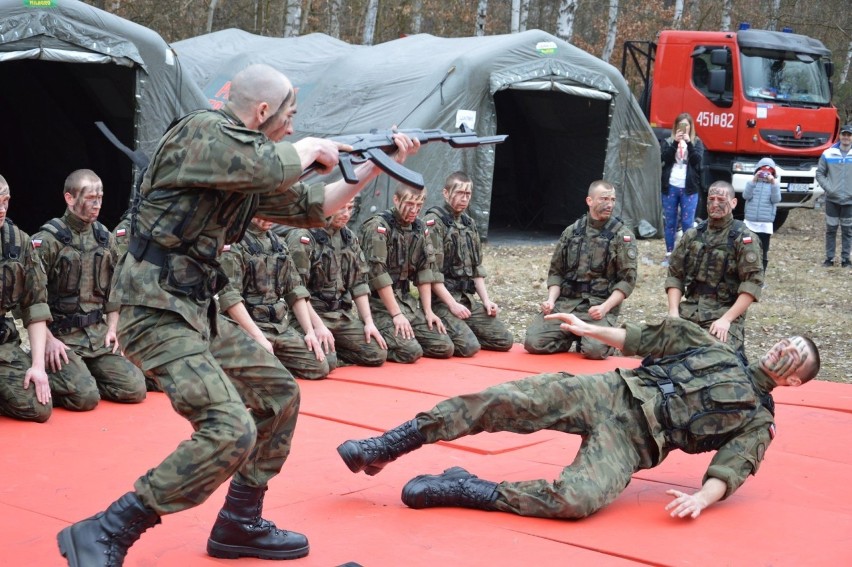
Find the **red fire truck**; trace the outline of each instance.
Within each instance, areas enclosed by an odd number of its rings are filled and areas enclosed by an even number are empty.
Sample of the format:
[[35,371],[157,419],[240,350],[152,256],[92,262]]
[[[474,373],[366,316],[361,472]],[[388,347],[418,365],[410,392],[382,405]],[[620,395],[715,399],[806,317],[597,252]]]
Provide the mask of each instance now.
[[[772,157],[778,166],[782,193],[775,225],[780,228],[792,207],[814,207],[823,190],[816,182],[815,175],[819,155],[837,139],[839,123],[837,111],[831,101],[833,67],[828,49],[818,40],[789,32],[743,29],[736,32],[662,31],[656,42],[628,41],[624,47],[622,75],[630,59],[642,80],[639,101],[659,138],[670,135],[674,118],[681,112],[689,112],[695,120],[697,133],[705,146],[703,183],[705,188],[715,180],[728,180],[739,193],[753,176],[757,161],[762,157]],[[703,197],[698,210],[704,216]],[[738,214],[743,209],[739,199]]]

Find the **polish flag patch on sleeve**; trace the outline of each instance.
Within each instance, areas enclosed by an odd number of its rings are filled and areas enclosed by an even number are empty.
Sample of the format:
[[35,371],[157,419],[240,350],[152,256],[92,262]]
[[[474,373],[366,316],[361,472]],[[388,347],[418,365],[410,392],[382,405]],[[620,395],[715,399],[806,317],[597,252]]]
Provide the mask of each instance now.
[[378,227],[377,225],[377,232],[380,234],[386,234],[387,230],[384,226],[379,225]]
[[226,252],[231,250],[231,245],[229,244],[224,244],[222,248],[222,252]]
[[769,427],[769,432],[771,440],[772,439],[774,439],[776,435],[776,426],[773,422]]
[[301,236],[300,238],[300,242],[305,245],[309,244],[310,242],[310,238],[307,236]]
[[632,240],[632,236],[630,235],[624,235],[623,237],[623,241],[626,242],[631,242]]
[[42,243],[42,240],[40,239],[33,239],[32,241],[32,245],[34,249],[40,248]]
[[749,236],[744,236],[743,239],[742,238],[744,244],[751,244],[752,242],[752,238]]
[[433,226],[435,223],[435,219],[430,219],[426,221],[426,225],[429,227]]
[[116,237],[124,237],[126,234],[126,229],[122,228],[117,230],[116,231]]

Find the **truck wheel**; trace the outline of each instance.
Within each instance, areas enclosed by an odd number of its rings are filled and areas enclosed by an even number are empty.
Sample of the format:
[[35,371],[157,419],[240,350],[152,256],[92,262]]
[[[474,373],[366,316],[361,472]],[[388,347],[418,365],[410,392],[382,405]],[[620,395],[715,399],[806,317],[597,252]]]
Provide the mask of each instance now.
[[785,208],[783,209],[780,208],[776,210],[776,215],[773,224],[773,230],[776,232],[782,227],[787,219],[790,210]]

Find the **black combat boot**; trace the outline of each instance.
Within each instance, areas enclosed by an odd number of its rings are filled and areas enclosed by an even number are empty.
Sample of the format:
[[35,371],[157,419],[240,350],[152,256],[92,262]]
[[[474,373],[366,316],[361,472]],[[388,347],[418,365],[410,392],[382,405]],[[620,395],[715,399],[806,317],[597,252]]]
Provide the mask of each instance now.
[[262,518],[261,514],[266,487],[256,488],[240,485],[232,481],[223,507],[219,513],[208,540],[207,549],[208,554],[214,557],[233,559],[241,557],[255,557],[265,559],[294,559],[306,556],[310,552],[307,538],[302,534],[279,529],[271,522]]
[[407,506],[417,509],[436,507],[463,507],[484,510],[495,510],[493,505],[497,498],[497,483],[480,479],[460,467],[453,467],[438,475],[420,475],[411,480],[402,489],[402,500]]
[[160,517],[152,510],[146,507],[134,492],[129,492],[112,504],[104,511],[84,520],[78,522],[60,531],[57,537],[61,555],[66,558],[70,567],[122,567],[128,549],[141,535],[144,531],[161,522]]
[[425,437],[418,429],[415,419],[386,432],[380,436],[361,440],[348,440],[336,449],[350,470],[356,473],[362,471],[371,476],[375,475],[381,471],[385,465],[397,459],[398,457],[421,447],[425,441]]

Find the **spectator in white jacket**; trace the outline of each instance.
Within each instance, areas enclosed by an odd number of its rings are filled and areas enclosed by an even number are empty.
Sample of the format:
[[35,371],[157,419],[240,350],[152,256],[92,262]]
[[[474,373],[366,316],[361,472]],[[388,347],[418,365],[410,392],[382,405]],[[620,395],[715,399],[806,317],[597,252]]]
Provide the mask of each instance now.
[[773,223],[776,215],[777,205],[781,200],[780,183],[776,173],[776,163],[769,157],[760,159],[757,165],[753,179],[746,184],[743,194],[745,202],[745,209],[744,222],[749,229],[756,233],[760,241],[763,255],[763,268],[765,273],[768,263],[768,254],[771,235],[773,234]]

